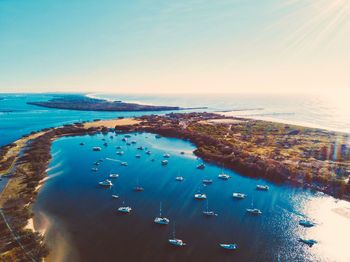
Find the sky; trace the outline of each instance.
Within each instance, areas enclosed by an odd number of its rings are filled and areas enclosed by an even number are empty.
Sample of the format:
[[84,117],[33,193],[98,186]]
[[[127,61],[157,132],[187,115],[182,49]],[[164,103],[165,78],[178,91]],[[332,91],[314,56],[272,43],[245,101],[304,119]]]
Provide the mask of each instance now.
[[350,95],[350,0],[197,0],[49,0],[0,0],[0,92],[92,92],[137,93],[162,93],[269,92],[289,93],[293,92],[345,93]]

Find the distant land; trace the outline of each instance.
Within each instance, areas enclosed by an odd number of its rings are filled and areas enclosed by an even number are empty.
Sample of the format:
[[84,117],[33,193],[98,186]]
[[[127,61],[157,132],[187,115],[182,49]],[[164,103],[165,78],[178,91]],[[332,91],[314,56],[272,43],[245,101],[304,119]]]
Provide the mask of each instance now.
[[47,101],[27,102],[27,104],[39,106],[44,107],[62,109],[72,110],[91,111],[167,111],[191,109],[204,109],[207,107],[199,108],[183,108],[176,106],[163,106],[149,105],[145,105],[134,103],[130,103],[119,101],[109,101],[101,99],[92,98],[81,95],[66,95],[64,96],[60,96],[56,98],[51,99]]

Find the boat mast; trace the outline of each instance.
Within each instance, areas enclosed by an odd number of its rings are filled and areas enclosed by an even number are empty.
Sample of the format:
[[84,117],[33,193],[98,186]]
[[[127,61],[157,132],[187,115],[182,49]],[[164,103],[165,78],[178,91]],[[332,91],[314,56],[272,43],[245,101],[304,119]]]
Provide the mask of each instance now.
[[161,211],[162,205],[161,201],[160,203],[160,219],[162,217],[161,213],[162,209]]
[[173,228],[173,239],[175,239],[175,223],[174,221]]

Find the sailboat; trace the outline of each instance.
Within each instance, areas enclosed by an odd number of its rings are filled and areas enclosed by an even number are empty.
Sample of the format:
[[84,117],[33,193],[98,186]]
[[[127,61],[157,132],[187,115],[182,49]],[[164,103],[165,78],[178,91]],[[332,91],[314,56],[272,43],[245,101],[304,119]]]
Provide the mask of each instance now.
[[224,173],[223,168],[222,168],[221,172],[218,176],[218,178],[223,180],[227,180],[231,177],[229,175]]
[[262,213],[263,212],[259,209],[255,208],[253,208],[253,199],[252,201],[251,208],[247,208],[246,210],[249,214],[254,215],[261,215]]
[[177,247],[182,247],[186,245],[186,243],[184,243],[181,239],[177,239],[175,235],[175,224],[174,222],[173,233],[173,237],[169,239],[168,238],[168,242],[172,245],[176,246]]
[[124,206],[124,200],[123,202],[123,206],[120,207],[116,210],[120,213],[130,213],[132,210],[132,208],[128,206]]
[[235,192],[232,194],[233,198],[238,199],[240,200],[245,198],[246,196],[246,194]]
[[308,227],[307,228],[315,226],[315,223],[312,222],[307,220],[300,220],[299,222],[299,226],[300,225],[304,227]]
[[236,250],[238,248],[237,244],[233,243],[229,244],[225,244],[221,243],[219,244],[220,246],[221,247],[228,250]]
[[168,218],[164,217],[163,218],[161,212],[162,208],[161,210],[162,206],[162,203],[160,203],[160,208],[159,217],[156,217],[154,220],[155,223],[157,224],[164,225],[168,225],[170,221]]
[[113,186],[112,182],[110,180],[106,179],[106,180],[99,182],[99,185],[103,187],[109,187]]
[[208,199],[206,205],[206,210],[204,211],[203,212],[204,215],[209,216],[218,216],[218,214],[217,214],[213,211],[209,211],[208,204]]
[[144,188],[140,186],[139,185],[139,179],[137,179],[137,184],[134,188],[134,191],[139,192],[145,191],[144,190]]
[[114,179],[119,177],[119,174],[116,173],[112,173],[110,172],[109,178]]

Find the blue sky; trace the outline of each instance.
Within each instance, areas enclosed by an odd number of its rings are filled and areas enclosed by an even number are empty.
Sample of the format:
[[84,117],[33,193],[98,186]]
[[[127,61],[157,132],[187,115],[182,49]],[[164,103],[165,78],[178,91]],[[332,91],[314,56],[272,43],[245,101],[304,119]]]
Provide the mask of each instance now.
[[0,92],[83,91],[106,92],[277,92],[347,90],[350,80],[347,68],[350,68],[350,20],[350,3],[346,0],[318,0],[316,5],[313,0],[230,0],[179,0],[175,1],[79,0],[0,0]]

